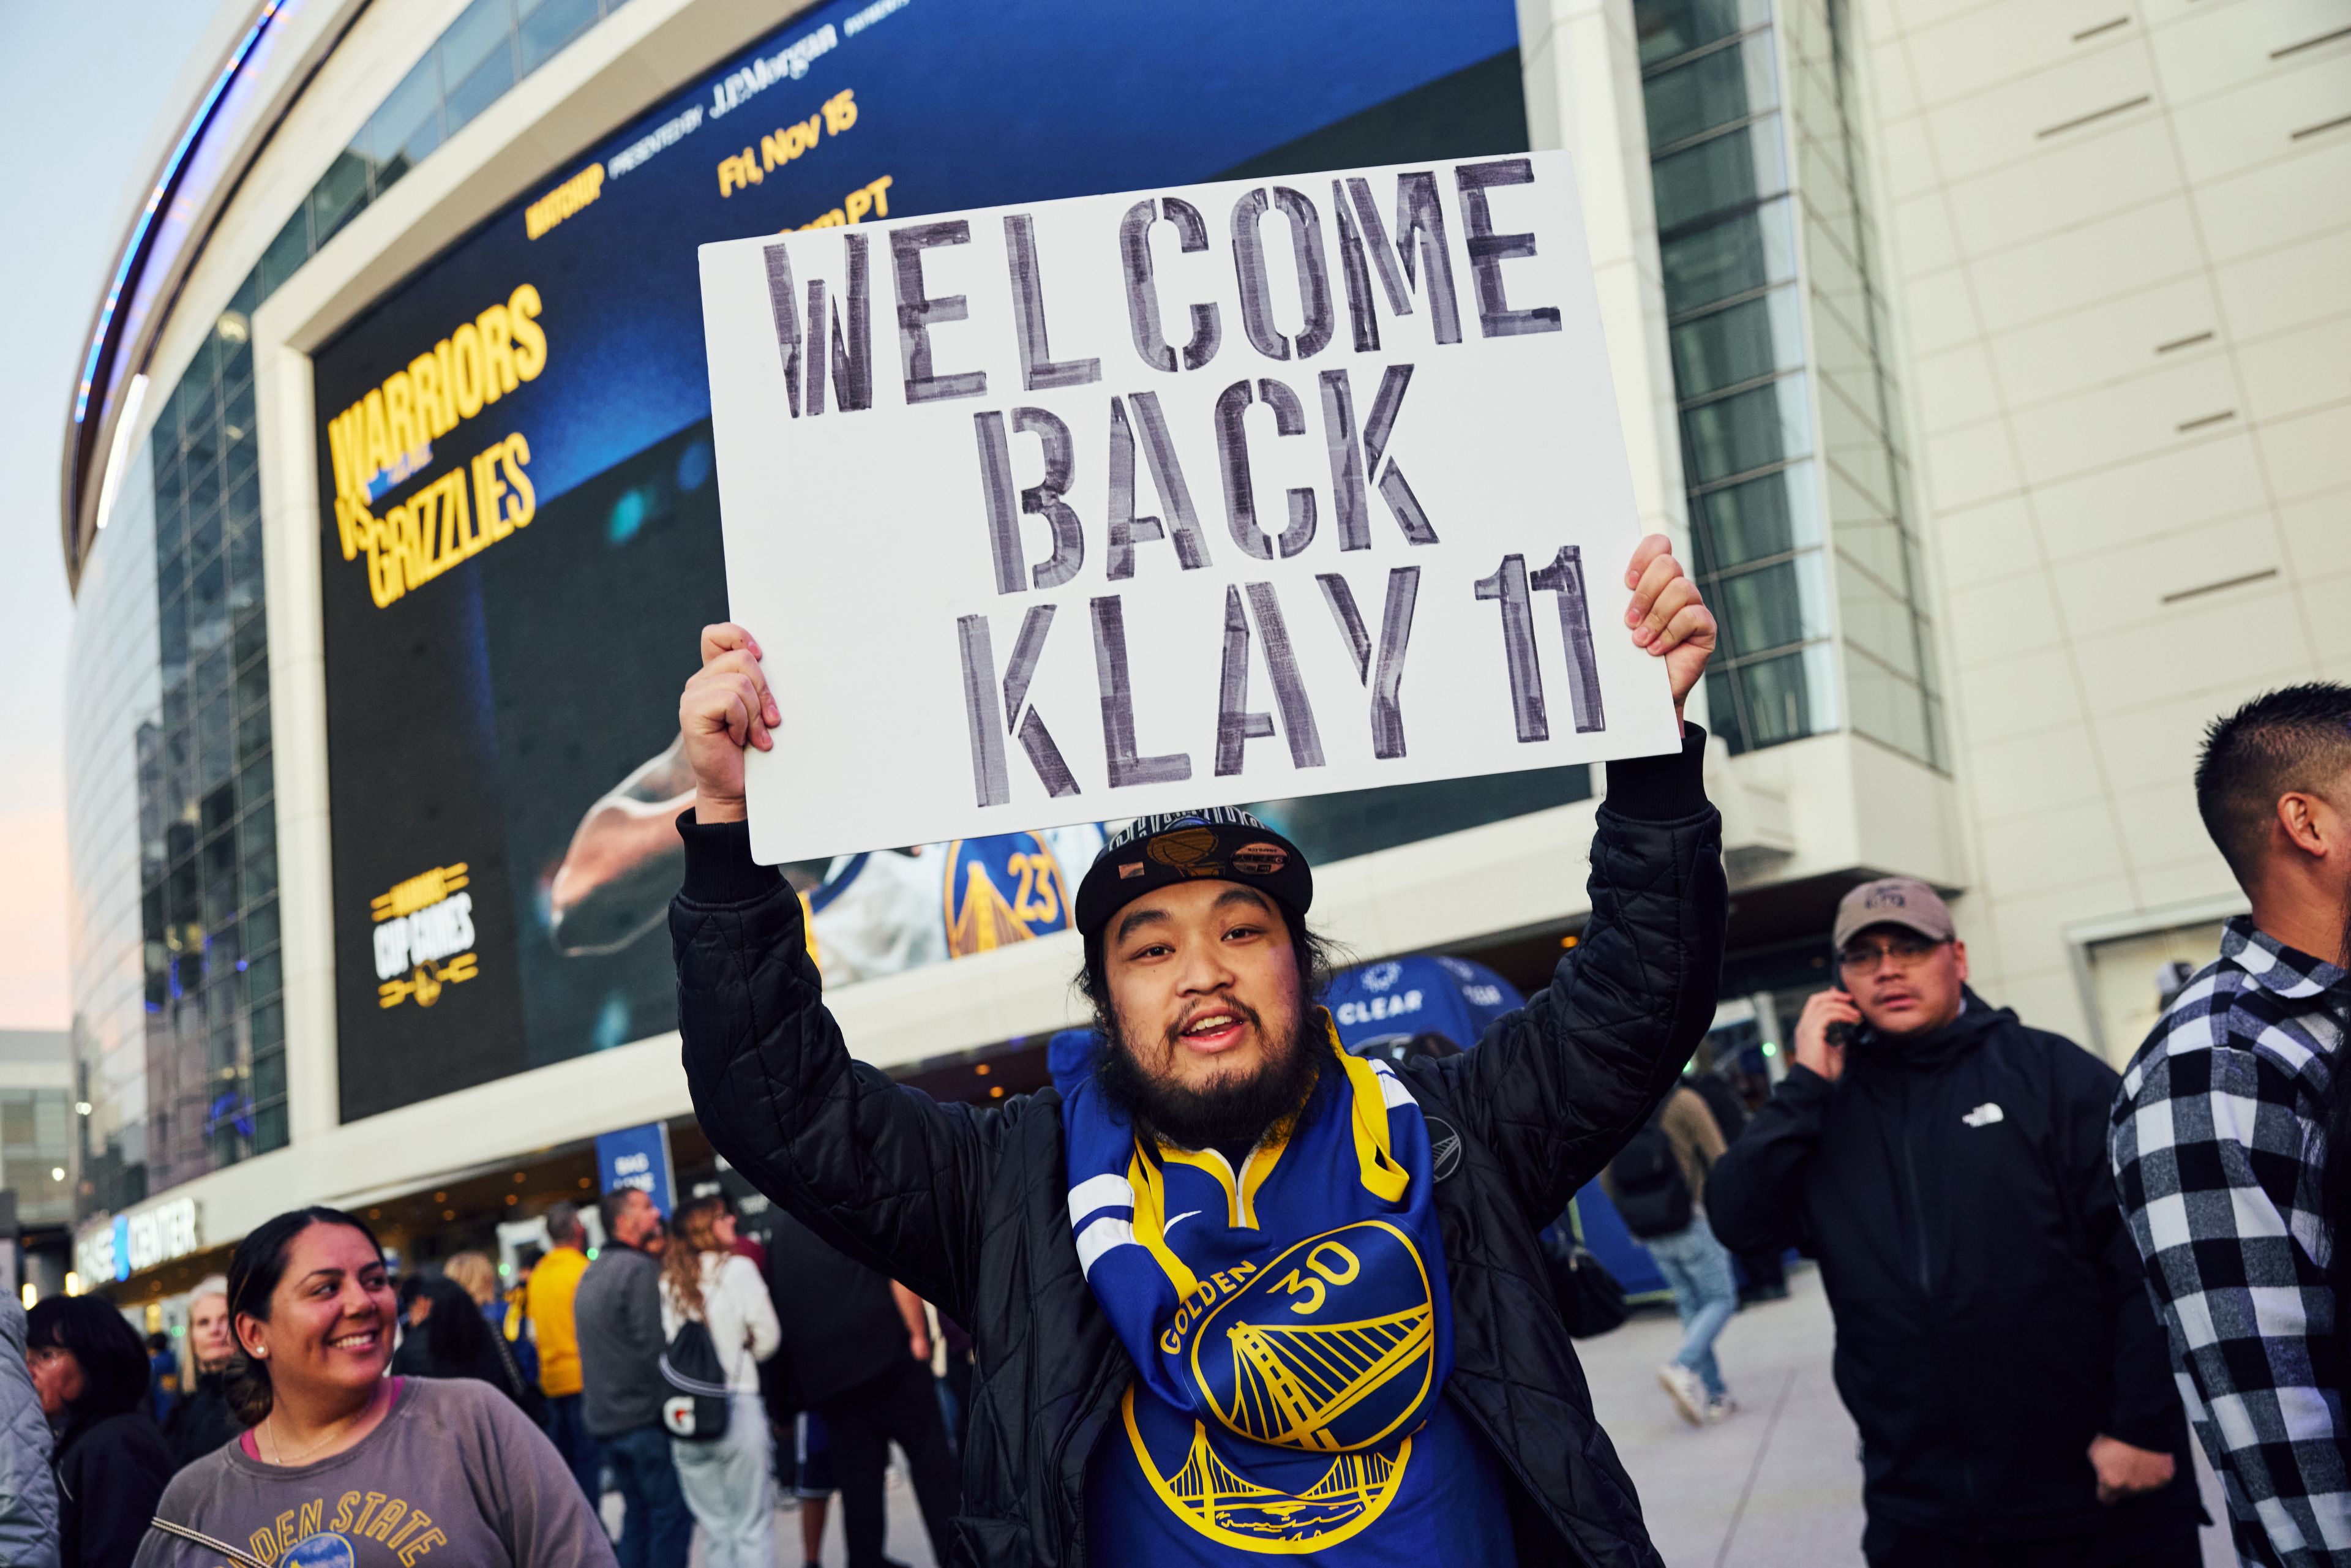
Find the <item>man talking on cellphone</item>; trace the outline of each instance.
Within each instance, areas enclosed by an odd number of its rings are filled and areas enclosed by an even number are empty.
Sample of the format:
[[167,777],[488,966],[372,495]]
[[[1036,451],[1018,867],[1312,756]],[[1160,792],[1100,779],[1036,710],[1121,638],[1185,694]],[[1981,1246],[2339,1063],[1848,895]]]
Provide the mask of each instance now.
[[1793,1033],[1794,1066],[1711,1172],[1705,1200],[1717,1238],[1735,1251],[1795,1246],[1818,1260],[1836,1325],[1834,1378],[1863,1439],[1865,1557],[1873,1568],[2196,1568],[2201,1517],[2170,1360],[2112,1187],[2105,1135],[2118,1074],[2070,1040],[2028,1027],[1969,989],[1966,952],[1941,897],[1920,881],[1889,877],[1854,888],[1840,903],[1831,937],[1841,984],[1809,998]]

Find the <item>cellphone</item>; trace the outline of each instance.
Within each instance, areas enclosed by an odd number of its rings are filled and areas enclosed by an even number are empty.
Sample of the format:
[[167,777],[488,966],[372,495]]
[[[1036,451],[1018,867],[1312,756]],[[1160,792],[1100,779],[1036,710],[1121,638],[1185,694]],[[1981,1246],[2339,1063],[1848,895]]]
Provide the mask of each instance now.
[[[1825,1027],[1823,1036],[1825,1043],[1833,1047],[1843,1048],[1851,1044],[1857,1035],[1860,1026],[1841,1020],[1833,1022]],[[1851,1003],[1851,996],[1840,988],[1832,988],[1830,994],[1841,1000]]]

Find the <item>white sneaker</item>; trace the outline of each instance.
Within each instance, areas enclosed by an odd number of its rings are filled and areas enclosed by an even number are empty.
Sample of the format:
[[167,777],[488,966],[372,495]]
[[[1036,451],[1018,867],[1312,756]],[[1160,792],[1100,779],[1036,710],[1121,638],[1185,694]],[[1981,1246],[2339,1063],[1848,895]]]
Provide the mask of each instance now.
[[1702,1383],[1695,1372],[1676,1363],[1670,1363],[1659,1368],[1657,1379],[1685,1420],[1694,1426],[1703,1425],[1707,1402]]
[[1741,1407],[1735,1398],[1726,1394],[1719,1397],[1709,1401],[1705,1409],[1705,1419],[1709,1424],[1719,1424],[1738,1413]]

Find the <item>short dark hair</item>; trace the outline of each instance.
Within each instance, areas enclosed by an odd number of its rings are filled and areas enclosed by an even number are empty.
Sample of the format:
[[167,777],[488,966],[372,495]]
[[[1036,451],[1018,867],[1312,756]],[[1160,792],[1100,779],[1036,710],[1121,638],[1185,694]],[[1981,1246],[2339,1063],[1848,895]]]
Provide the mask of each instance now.
[[566,1199],[552,1205],[546,1213],[545,1225],[550,1242],[556,1245],[566,1245],[577,1240],[584,1240],[584,1230],[578,1206]]
[[141,1338],[112,1302],[99,1296],[50,1296],[40,1301],[27,1314],[27,1351],[52,1346],[71,1353],[82,1371],[84,1392],[67,1407],[71,1418],[78,1423],[98,1420],[138,1409],[148,1395],[151,1374],[149,1356]]
[[269,1322],[272,1297],[286,1270],[294,1240],[315,1224],[353,1228],[367,1239],[381,1263],[383,1249],[368,1223],[350,1213],[322,1206],[311,1206],[277,1215],[246,1235],[235,1248],[226,1279],[233,1349],[224,1379],[224,1391],[235,1415],[248,1427],[258,1425],[269,1413],[275,1399],[266,1364],[249,1355],[235,1325],[239,1314]]
[[627,1206],[629,1198],[643,1189],[628,1186],[618,1186],[603,1194],[599,1202],[599,1212],[607,1240],[617,1239],[617,1223]]
[[[2208,727],[2195,777],[2197,805],[2205,827],[2240,883],[2249,889],[2258,874],[2278,800],[2289,791],[2323,794],[2351,770],[2351,687],[2333,683],[2311,683],[2266,693]],[[2338,803],[2351,810],[2351,799]]]
[[446,1274],[415,1275],[402,1281],[398,1296],[403,1318],[419,1296],[430,1300],[431,1307],[423,1328],[424,1350],[433,1365],[433,1376],[479,1376],[492,1382],[499,1374],[498,1357],[488,1323],[470,1293]]

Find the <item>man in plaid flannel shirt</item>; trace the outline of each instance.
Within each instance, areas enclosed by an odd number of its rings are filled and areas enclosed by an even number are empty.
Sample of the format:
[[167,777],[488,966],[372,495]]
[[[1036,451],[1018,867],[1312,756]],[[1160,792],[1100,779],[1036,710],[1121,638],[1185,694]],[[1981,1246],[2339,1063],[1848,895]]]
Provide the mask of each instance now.
[[2236,1546],[2244,1563],[2294,1568],[2351,1563],[2351,1479],[2346,1479],[2344,1360],[2337,1336],[2333,1218],[2323,1203],[2327,1131],[2351,981],[2341,963],[2351,882],[2351,687],[2313,685],[2266,695],[2210,728],[2196,779],[2200,814],[2252,904],[2252,914],[2227,922],[2220,957],[2180,990],[2124,1076],[2109,1141],[2119,1196],[2166,1325],[2191,1421],[2225,1489]]

